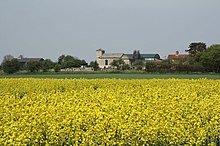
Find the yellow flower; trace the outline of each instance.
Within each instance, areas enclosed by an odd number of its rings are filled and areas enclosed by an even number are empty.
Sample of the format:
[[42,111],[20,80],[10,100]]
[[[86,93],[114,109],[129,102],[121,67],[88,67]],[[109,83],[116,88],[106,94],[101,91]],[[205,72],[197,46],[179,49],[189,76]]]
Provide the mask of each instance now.
[[162,79],[140,80],[102,79],[34,79],[29,78],[25,79],[0,79],[0,145],[98,145],[151,145],[216,145],[220,139],[219,135],[220,127],[220,81],[203,79],[194,80],[180,79]]

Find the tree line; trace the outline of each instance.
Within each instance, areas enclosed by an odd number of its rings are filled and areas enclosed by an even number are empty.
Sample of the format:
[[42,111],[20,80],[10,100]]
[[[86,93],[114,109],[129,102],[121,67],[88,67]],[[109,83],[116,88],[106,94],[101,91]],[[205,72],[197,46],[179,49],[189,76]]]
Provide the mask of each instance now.
[[147,72],[171,73],[182,72],[186,73],[193,72],[214,72],[219,73],[220,71],[220,44],[211,45],[211,46],[207,48],[206,44],[202,42],[194,42],[189,45],[189,49],[184,51],[189,53],[189,57],[187,58],[179,58],[176,62],[171,59],[165,59],[161,61],[146,61],[141,58],[140,57],[139,52],[134,52],[133,55],[134,61],[131,66],[129,66],[122,60],[114,60],[110,65],[118,70],[129,70],[127,69],[143,70]]
[[[139,51],[133,51],[133,61],[131,66],[127,64],[121,59],[115,60],[111,63],[112,69],[119,70],[140,70],[148,72],[170,73],[181,72],[189,73],[190,72],[213,72],[220,73],[220,44],[211,45],[210,47],[207,47],[205,43],[201,42],[194,42],[189,45],[189,49],[184,51],[190,53],[188,58],[179,59],[177,63],[170,59],[165,59],[161,61],[146,61],[142,58]],[[91,61],[89,65],[85,60],[79,59],[70,55],[61,55],[56,62],[51,61],[50,59],[46,59],[41,61],[28,61],[25,65],[20,63],[19,60],[10,55],[6,55],[4,58],[2,63],[0,67],[4,72],[9,74],[24,70],[31,72],[36,72],[40,71],[46,72],[50,70],[57,72],[62,69],[76,67],[87,66],[91,67],[95,70],[100,70],[98,63],[95,61]]]
[[31,60],[24,63],[19,61],[21,59],[15,58],[11,55],[6,55],[3,60],[1,64],[1,69],[6,73],[11,74],[19,71],[23,71],[36,72],[40,71],[47,72],[51,70],[55,71],[56,72],[60,71],[62,69],[74,67],[89,66],[87,62],[84,60],[79,59],[70,55],[61,55],[56,62],[54,62],[49,59],[43,59],[39,61],[31,61]]

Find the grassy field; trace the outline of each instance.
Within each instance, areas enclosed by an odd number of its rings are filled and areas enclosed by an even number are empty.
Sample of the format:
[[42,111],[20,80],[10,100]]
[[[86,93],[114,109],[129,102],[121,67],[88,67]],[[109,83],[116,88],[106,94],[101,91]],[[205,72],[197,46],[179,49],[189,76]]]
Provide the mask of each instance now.
[[182,79],[197,79],[201,78],[214,79],[220,79],[220,74],[154,74],[136,73],[80,73],[78,74],[36,74],[18,75],[0,75],[0,78],[79,78],[94,79],[98,78],[99,79],[108,78],[127,79],[151,79],[155,78],[160,79],[177,78]]

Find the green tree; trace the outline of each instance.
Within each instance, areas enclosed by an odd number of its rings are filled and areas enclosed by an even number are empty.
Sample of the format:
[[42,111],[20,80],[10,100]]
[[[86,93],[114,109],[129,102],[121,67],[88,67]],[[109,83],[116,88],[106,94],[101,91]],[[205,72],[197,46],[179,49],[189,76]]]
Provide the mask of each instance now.
[[27,62],[27,70],[31,72],[38,72],[41,68],[41,63],[37,61],[29,61],[31,62]]
[[86,66],[88,66],[88,64],[85,60],[81,60],[81,65]]
[[91,61],[89,66],[93,68],[95,71],[99,69],[99,63],[98,65],[97,61]]
[[54,71],[57,72],[59,72],[61,69],[61,65],[57,63],[54,67]]
[[123,64],[122,69],[123,70],[129,70],[130,68],[131,67],[127,64]]
[[161,63],[166,64],[172,64],[173,63],[171,59],[165,59],[161,61],[163,62]]
[[204,66],[207,71],[220,72],[220,44],[215,44],[217,45],[213,45],[208,48],[206,52],[202,53],[199,59],[200,63]]
[[50,69],[54,68],[54,64],[50,59],[46,59],[42,61],[41,64],[41,69],[45,72],[46,72]]
[[79,67],[88,63],[85,62],[85,60],[81,60],[75,57],[68,55],[66,57],[65,55],[64,61],[62,63],[62,67],[64,68],[75,67]]
[[17,59],[14,59],[10,60],[5,60],[2,64],[2,68],[5,73],[11,74],[16,72],[19,71],[20,67],[19,69],[19,63]]
[[62,56],[59,56],[58,60],[58,64],[62,64],[64,61],[65,55],[60,55]]
[[[145,71],[152,72],[150,71],[155,71],[156,67],[156,64],[153,62],[148,61],[148,62],[145,63]],[[165,64],[170,64],[168,63],[164,62],[166,63],[162,63]]]
[[110,65],[117,68],[117,70],[122,70],[124,65],[125,65],[125,62],[121,59],[117,60],[112,60],[114,61],[110,63]]
[[9,54],[7,55],[5,55],[2,62],[3,63],[7,61],[10,61],[15,58],[11,55]]
[[132,66],[137,70],[142,70],[145,65],[143,60],[141,59],[139,59],[135,61]]
[[206,51],[206,44],[202,42],[197,42],[195,43],[196,42],[192,43],[189,45],[189,49],[184,51],[188,52],[192,57],[193,57],[197,55],[199,52],[203,52]]

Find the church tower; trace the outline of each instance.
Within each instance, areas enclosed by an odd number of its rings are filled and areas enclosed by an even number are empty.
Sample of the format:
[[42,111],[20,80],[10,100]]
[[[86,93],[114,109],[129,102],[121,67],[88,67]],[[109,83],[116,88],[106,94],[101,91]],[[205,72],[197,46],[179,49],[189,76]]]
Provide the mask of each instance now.
[[96,60],[98,63],[98,59],[105,53],[105,50],[104,50],[100,48],[101,49],[96,50]]

